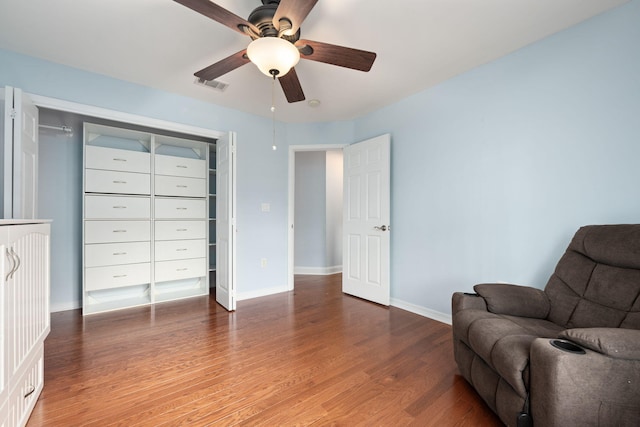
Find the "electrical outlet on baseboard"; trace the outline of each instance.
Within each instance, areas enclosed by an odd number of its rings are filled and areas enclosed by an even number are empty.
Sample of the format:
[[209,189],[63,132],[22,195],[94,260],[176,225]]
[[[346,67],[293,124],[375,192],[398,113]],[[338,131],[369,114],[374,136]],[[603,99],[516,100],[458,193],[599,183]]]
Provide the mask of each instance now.
[[260,262],[262,268],[265,268],[267,265],[267,260],[266,258],[262,258]]

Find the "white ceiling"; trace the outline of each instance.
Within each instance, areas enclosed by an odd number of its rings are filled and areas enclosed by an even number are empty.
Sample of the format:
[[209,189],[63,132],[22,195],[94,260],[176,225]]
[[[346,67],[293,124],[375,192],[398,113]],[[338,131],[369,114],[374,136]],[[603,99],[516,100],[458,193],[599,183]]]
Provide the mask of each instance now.
[[[303,38],[376,52],[378,56],[370,72],[365,73],[302,59],[296,69],[307,99],[319,99],[320,107],[312,108],[305,102],[287,104],[278,84],[276,88],[277,119],[289,122],[308,122],[348,120],[399,100],[504,55],[623,3],[628,0],[319,0],[301,27]],[[271,81],[251,63],[218,78],[230,86],[223,92],[195,85],[193,73],[246,47],[250,39],[171,0],[0,0],[0,47],[51,61],[203,100],[242,111],[270,117]],[[217,4],[244,18],[261,3],[257,0],[216,0]]]

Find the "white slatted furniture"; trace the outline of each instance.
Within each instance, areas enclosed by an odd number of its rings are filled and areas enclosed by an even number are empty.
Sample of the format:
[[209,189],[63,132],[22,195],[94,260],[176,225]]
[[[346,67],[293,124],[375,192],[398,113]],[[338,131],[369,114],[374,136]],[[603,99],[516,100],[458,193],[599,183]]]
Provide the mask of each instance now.
[[42,390],[44,382],[43,369],[44,341],[50,330],[49,300],[50,290],[50,225],[48,221],[28,220],[0,220],[0,306],[2,313],[0,317],[0,426],[5,427],[24,426]]

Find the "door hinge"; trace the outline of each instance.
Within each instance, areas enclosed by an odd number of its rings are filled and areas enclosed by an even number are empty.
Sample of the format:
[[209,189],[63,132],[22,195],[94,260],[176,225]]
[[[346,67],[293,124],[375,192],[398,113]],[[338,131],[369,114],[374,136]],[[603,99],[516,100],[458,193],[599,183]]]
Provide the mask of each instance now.
[[17,116],[17,110],[15,108],[11,108],[10,112],[9,110],[9,115],[11,119],[15,119]]

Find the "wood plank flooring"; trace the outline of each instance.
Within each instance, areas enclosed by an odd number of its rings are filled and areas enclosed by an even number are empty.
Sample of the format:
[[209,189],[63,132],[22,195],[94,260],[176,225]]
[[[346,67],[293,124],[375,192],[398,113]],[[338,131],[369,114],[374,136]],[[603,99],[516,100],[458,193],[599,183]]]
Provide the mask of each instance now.
[[45,387],[27,426],[206,426],[210,425],[279,426],[500,426],[500,422],[458,373],[453,358],[450,326],[393,307],[385,308],[341,293],[340,275],[328,276],[296,276],[295,291],[238,302],[237,312],[229,313],[216,304],[213,297],[204,297],[84,317],[76,310],[52,314],[52,331],[45,344]]

